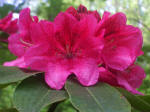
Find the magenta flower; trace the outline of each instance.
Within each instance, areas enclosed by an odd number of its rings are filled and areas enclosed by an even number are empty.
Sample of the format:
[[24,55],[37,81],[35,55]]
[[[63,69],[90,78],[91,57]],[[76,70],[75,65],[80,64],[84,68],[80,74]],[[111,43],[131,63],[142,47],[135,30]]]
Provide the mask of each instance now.
[[33,42],[33,38],[31,38],[31,27],[32,23],[36,22],[38,21],[37,17],[33,17],[34,19],[34,21],[30,15],[30,11],[28,8],[23,10],[20,12],[19,21],[18,19],[19,24],[18,22],[18,28],[19,28],[17,32],[11,35],[10,34],[9,40],[8,38],[9,43],[8,47],[11,52],[15,55],[19,57],[15,60],[10,62],[5,62],[4,65],[7,66],[16,66],[20,67],[25,68],[27,67],[24,61],[24,55],[27,50],[32,46]]
[[[54,23],[52,27],[54,27],[46,30],[46,34],[43,33],[41,36],[46,35],[43,37],[48,37],[48,43],[44,45],[39,53],[33,52],[41,48],[41,46],[37,46],[32,49],[26,53],[25,57],[26,61],[27,62],[29,67],[36,69],[39,69],[35,67],[35,63],[39,64],[41,64],[36,62],[43,61],[48,62],[46,68],[45,67],[46,70],[45,79],[47,83],[51,88],[60,89],[61,89],[66,81],[67,77],[72,74],[75,74],[82,85],[89,86],[94,84],[98,81],[99,73],[98,64],[101,60],[99,57],[101,53],[101,49],[102,43],[101,43],[99,38],[94,37],[94,33],[96,26],[96,19],[92,16],[88,16],[80,21],[78,21],[71,15],[67,13],[61,13],[55,18]],[[36,36],[40,34],[37,34],[36,32]],[[50,30],[54,30],[53,32]]]
[[48,21],[44,20],[38,21],[37,17],[30,17],[30,11],[28,8],[24,9],[20,12],[18,27],[19,28],[17,33],[13,34],[9,37],[9,47],[10,51],[18,57],[16,60],[9,62],[4,63],[5,66],[17,66],[23,68],[29,68],[38,71],[45,72],[45,80],[48,85],[52,88],[57,89],[61,89],[64,85],[67,79],[70,75],[74,74],[82,85],[87,86],[93,85],[100,81],[108,83],[114,86],[118,86],[124,88],[133,93],[138,93],[136,89],[141,85],[142,81],[145,77],[145,74],[143,69],[136,65],[134,65],[137,57],[143,53],[141,50],[143,41],[142,40],[142,35],[141,30],[137,28],[126,24],[126,16],[122,13],[118,13],[111,16],[109,12],[105,12],[102,18],[102,20],[97,11],[88,11],[85,6],[80,5],[78,9],[71,7],[67,9],[67,11],[59,13],[53,22]]
[[12,19],[12,13],[9,13],[7,16],[0,20],[0,30],[7,33],[11,34],[17,32],[18,29],[17,24],[17,19],[13,20]]
[[[97,20],[94,16],[90,15],[78,22],[75,17],[70,14],[66,13],[60,13],[55,19],[54,23],[43,21],[36,23],[29,18],[29,10],[25,9],[20,13],[19,24],[19,28],[20,34],[16,34],[9,38],[9,49],[15,54],[20,57],[18,59],[12,62],[8,62],[3,65],[9,66],[30,67],[31,69],[38,70],[46,72],[45,77],[46,82],[51,88],[60,89],[62,88],[68,76],[74,73],[78,79],[83,85],[87,86],[95,84],[98,80],[99,74],[98,63],[102,60],[99,58],[101,53],[102,43],[99,38],[95,37],[94,36]],[[24,13],[24,16],[21,15]]]

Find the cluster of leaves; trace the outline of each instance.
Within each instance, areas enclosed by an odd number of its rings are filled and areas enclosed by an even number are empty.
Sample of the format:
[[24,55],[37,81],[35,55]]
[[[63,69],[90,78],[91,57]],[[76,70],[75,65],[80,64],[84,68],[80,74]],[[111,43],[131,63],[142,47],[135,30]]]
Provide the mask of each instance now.
[[47,106],[51,105],[48,111],[50,112],[54,112],[59,103],[61,103],[64,101],[69,99],[71,103],[73,108],[77,111],[82,112],[114,112],[131,112],[131,108],[134,108],[140,111],[145,112],[149,112],[150,110],[150,95],[142,96],[137,96],[130,93],[120,88],[115,88],[110,86],[110,85],[103,83],[98,83],[97,85],[90,87],[84,87],[79,84],[74,77],[70,77],[66,84],[64,89],[59,91],[50,89],[45,83],[43,78],[43,74],[42,73],[32,72],[26,70],[22,70],[14,67],[6,67],[0,66],[0,87],[3,88],[9,85],[10,84],[17,83],[17,86],[14,92],[13,98],[13,102],[14,106],[12,111],[14,112],[14,110],[17,112],[17,110],[20,112],[40,112],[40,110]]

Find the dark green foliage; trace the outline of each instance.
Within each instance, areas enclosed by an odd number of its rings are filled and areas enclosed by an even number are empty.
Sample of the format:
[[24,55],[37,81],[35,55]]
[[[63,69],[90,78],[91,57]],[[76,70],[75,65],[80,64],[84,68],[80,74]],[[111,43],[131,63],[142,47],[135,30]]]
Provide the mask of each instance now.
[[34,76],[32,77],[27,79],[21,82],[16,89],[15,94],[14,92],[14,97],[13,101],[15,106],[19,111],[20,112],[40,112],[41,109],[46,106],[56,102],[61,101],[67,98],[67,93],[63,90],[58,91],[50,89],[45,83],[42,77],[42,76]]
[[131,108],[130,104],[127,101],[116,89],[108,85],[109,84],[100,83],[92,87],[84,87],[79,84],[76,80],[68,80],[65,87],[69,95],[71,103],[72,103],[75,108],[76,108],[81,112],[130,112]]

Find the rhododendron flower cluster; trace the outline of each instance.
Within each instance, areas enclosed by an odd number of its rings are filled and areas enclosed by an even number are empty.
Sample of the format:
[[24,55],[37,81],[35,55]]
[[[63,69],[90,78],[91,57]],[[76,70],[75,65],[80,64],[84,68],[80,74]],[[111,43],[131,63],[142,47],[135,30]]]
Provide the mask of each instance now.
[[18,31],[15,33],[10,35],[9,40],[9,48],[12,53],[18,57],[16,60],[9,62],[4,63],[5,66],[15,66],[23,68],[30,68],[31,70],[35,70],[45,72],[45,80],[48,85],[52,88],[57,89],[61,89],[64,85],[67,79],[70,75],[74,74],[80,83],[85,86],[90,86],[95,84],[98,82],[105,82],[111,85],[124,88],[131,92],[135,94],[140,94],[136,89],[141,85],[143,80],[145,76],[144,70],[136,64],[135,65],[137,57],[143,54],[142,49],[143,40],[142,39],[142,34],[140,29],[131,25],[127,25],[126,20],[127,22],[126,16],[122,13],[117,13],[112,16],[109,12],[105,12],[101,18],[97,11],[88,11],[85,6],[80,5],[77,10],[72,7],[68,8],[65,12],[60,12],[54,20],[55,21],[42,20],[38,21],[38,17],[34,16],[30,16],[30,10],[27,8],[22,10],[19,17],[18,22]]

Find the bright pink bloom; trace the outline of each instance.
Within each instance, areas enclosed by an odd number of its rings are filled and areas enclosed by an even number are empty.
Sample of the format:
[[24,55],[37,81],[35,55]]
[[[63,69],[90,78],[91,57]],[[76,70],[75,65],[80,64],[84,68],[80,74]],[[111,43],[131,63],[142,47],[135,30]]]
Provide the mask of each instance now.
[[12,19],[12,13],[9,13],[6,17],[0,20],[0,30],[7,33],[12,34],[12,33],[16,33],[18,29],[17,24],[18,19],[17,21],[17,19],[13,20]]
[[[60,13],[55,19],[53,28],[52,29],[49,25],[49,29],[45,29],[45,33],[44,31],[41,37],[48,37],[47,44],[40,46],[36,46],[28,51],[25,56],[25,62],[28,63],[29,68],[33,68],[38,70],[41,63],[37,63],[42,60],[45,65],[47,64],[46,69],[45,79],[47,83],[51,88],[60,89],[61,89],[66,81],[67,77],[72,74],[75,74],[80,82],[81,83],[86,86],[87,86],[95,84],[98,80],[99,74],[98,63],[101,61],[99,57],[101,53],[102,44],[99,38],[94,37],[95,30],[97,21],[94,17],[89,15],[85,18],[79,21],[77,21],[75,17],[67,13]],[[35,33],[36,38],[40,34],[36,33]],[[34,51],[40,50],[38,53]],[[54,28],[54,32],[52,32],[53,30]],[[47,25],[48,27],[48,22]],[[36,67],[35,65],[36,62]]]
[[105,12],[102,19],[99,23],[96,34],[97,36],[103,34],[104,38],[104,48],[102,52],[102,57],[106,66],[117,70],[124,70],[134,63],[137,57],[137,56],[141,55],[142,51],[141,50],[143,42],[142,38],[142,34],[140,30],[140,29],[137,28],[130,25],[126,25],[126,16],[122,13],[117,13],[111,16],[110,15],[108,12]]
[[9,37],[9,50],[19,58],[11,62],[7,62],[3,65],[8,66],[17,66],[23,68],[29,68],[33,70],[45,72],[45,80],[48,85],[52,88],[57,89],[61,89],[64,85],[69,75],[74,74],[82,85],[87,86],[94,85],[100,78],[100,81],[108,83],[114,86],[122,87],[134,93],[139,93],[135,90],[141,85],[143,79],[145,78],[145,74],[143,69],[136,65],[133,65],[137,57],[142,54],[141,47],[142,49],[142,36],[141,31],[137,28],[126,24],[126,16],[122,13],[118,13],[114,15],[110,16],[110,13],[106,12],[101,19],[97,11],[89,11],[83,6],[81,4],[77,10],[72,7],[68,8],[66,12],[60,12],[53,22],[51,22],[44,20],[38,21],[38,17],[30,17],[30,10],[27,8],[21,11],[19,18],[18,23],[19,28],[17,33],[13,34]]
[[137,65],[133,65],[131,66],[127,69],[123,71],[111,70],[109,71],[102,67],[100,69],[100,81],[105,82],[111,85],[120,87],[124,88],[129,91],[133,93],[134,94],[142,94],[135,89],[138,88],[139,88],[146,76],[144,71],[145,70],[141,68],[141,67]]

